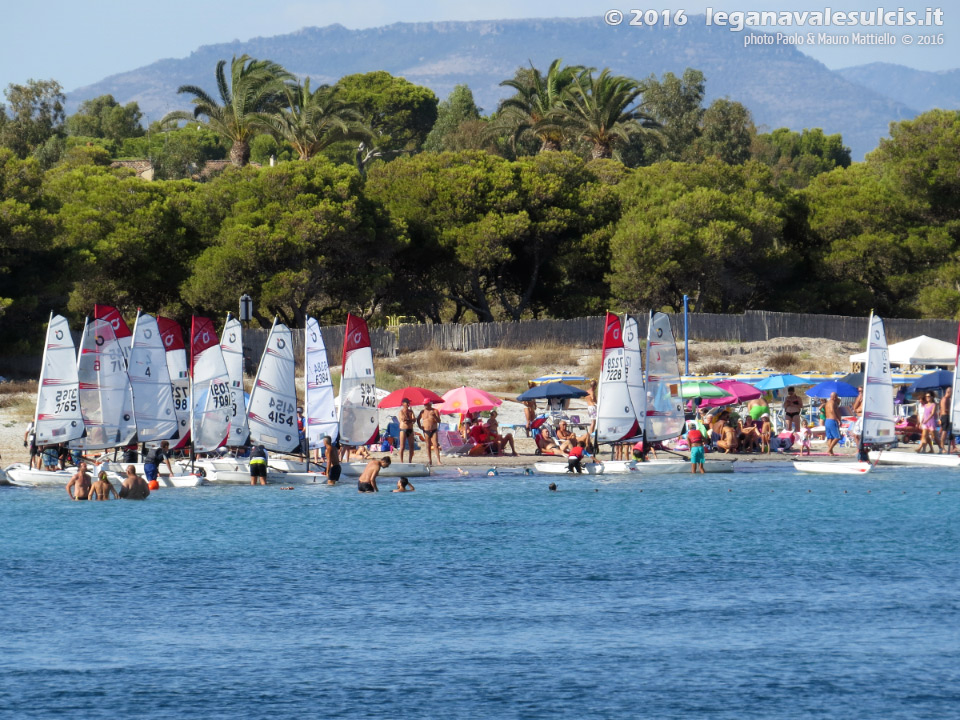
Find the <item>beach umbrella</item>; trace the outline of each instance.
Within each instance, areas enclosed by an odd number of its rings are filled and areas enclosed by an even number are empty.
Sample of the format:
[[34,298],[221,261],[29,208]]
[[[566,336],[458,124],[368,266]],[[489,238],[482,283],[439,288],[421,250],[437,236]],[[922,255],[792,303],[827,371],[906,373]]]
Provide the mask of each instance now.
[[856,397],[858,394],[858,388],[841,380],[829,380],[820,383],[807,390],[806,395],[813,398],[828,398],[832,393],[836,392],[839,397]]
[[715,385],[708,382],[699,381],[681,383],[681,396],[684,398],[702,398],[707,399],[712,398],[717,399],[721,398],[727,401],[724,404],[736,402],[736,398]]
[[712,381],[711,383],[722,390],[728,395],[717,398],[706,398],[698,405],[703,408],[719,407],[725,405],[746,401],[761,397],[762,393],[750,384],[730,379],[731,380]]
[[807,379],[790,374],[781,374],[768,377],[754,384],[758,390],[767,391],[784,389],[788,387],[804,385],[813,385],[814,383]]
[[462,386],[446,392],[442,397],[443,403],[436,409],[445,414],[459,414],[463,415],[472,412],[489,411],[501,405],[502,400],[489,394],[482,390],[472,387]]
[[840,381],[856,387],[862,387],[864,382],[863,379],[863,372],[852,372],[840,378]]
[[530,381],[535,385],[539,385],[558,382],[565,383],[586,383],[591,379],[581,375],[572,375],[561,373],[552,373],[541,376]]
[[541,399],[566,399],[583,397],[587,395],[586,391],[579,388],[575,388],[562,382],[553,382],[545,384],[539,385],[527,390],[517,397],[517,401],[523,401]]
[[924,375],[913,382],[908,388],[908,392],[920,390],[928,390],[952,387],[954,374],[952,371],[942,370],[937,370]]
[[435,392],[425,388],[413,386],[409,386],[390,393],[378,403],[378,408],[396,408],[401,406],[404,398],[409,399],[411,406],[421,406],[428,402],[439,404],[443,402],[443,398]]

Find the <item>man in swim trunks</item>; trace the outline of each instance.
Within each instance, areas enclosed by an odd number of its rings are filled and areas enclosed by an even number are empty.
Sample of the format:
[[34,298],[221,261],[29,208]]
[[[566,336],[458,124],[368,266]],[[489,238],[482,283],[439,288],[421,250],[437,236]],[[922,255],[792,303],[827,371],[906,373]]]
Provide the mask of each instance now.
[[126,470],[127,476],[123,483],[118,496],[120,499],[141,500],[145,500],[150,494],[149,488],[145,480],[136,474],[134,465],[129,465]]
[[769,413],[769,406],[767,401],[763,395],[759,398],[755,398],[748,403],[748,411],[751,417],[754,421],[758,421],[764,413]]
[[824,406],[825,412],[825,434],[827,441],[827,454],[833,456],[837,454],[833,452],[840,439],[840,404],[839,397],[836,392],[832,392]]
[[705,469],[704,434],[697,428],[687,431],[687,440],[690,449],[691,469],[691,473],[705,473]]
[[97,480],[92,485],[88,499],[93,500],[95,499],[101,501],[109,499],[111,492],[116,499],[120,499],[112,485],[108,480],[106,472],[101,472]]
[[952,387],[947,387],[940,401],[940,444],[949,453],[955,450],[954,436],[952,431],[950,415],[950,409],[952,401]]
[[786,396],[783,402],[783,409],[785,417],[785,430],[799,432],[800,428],[800,417],[803,406],[802,400],[798,396],[794,387],[788,387]]
[[391,462],[391,457],[385,457],[378,460],[371,460],[367,465],[358,479],[358,492],[363,493],[379,492],[376,479],[380,471],[390,466]]
[[251,480],[249,484],[255,485],[259,482],[260,485],[266,485],[268,457],[264,446],[262,444],[253,447],[251,451],[249,463]]
[[398,414],[400,462],[404,463],[404,452],[406,447],[409,447],[409,462],[413,462],[414,446],[414,427],[415,417],[410,405],[410,400],[404,397]]
[[169,441],[163,440],[160,447],[147,450],[144,456],[144,473],[146,480],[150,483],[157,481],[159,464],[165,461],[169,474],[173,475],[172,468],[169,457]]
[[323,436],[324,453],[326,463],[325,467],[324,474],[328,479],[326,484],[330,485],[335,485],[339,480],[342,470],[338,451],[333,444],[330,436]]
[[91,489],[91,479],[87,469],[87,464],[82,462],[78,468],[78,470],[71,478],[66,487],[66,491],[72,500],[87,500]]
[[438,432],[440,420],[440,413],[433,407],[432,402],[428,401],[424,403],[424,408],[419,414],[416,421],[418,426],[422,429],[426,441],[428,456],[428,464],[432,466],[432,451],[436,449],[437,464],[441,466]]

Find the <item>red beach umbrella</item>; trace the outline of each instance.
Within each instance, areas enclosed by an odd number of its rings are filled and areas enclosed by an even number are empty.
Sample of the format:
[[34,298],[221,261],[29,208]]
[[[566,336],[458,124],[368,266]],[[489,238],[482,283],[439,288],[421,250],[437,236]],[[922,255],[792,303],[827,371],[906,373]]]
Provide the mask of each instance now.
[[435,392],[425,388],[413,386],[409,386],[394,391],[389,394],[379,402],[378,408],[396,408],[401,406],[404,398],[409,399],[411,406],[421,406],[428,402],[439,405],[443,402],[443,398]]

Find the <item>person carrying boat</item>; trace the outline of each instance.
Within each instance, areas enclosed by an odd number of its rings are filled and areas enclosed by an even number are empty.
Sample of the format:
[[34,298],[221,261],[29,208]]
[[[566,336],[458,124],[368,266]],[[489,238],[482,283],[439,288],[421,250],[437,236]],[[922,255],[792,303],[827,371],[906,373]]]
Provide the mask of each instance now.
[[326,464],[324,470],[324,474],[327,478],[327,485],[335,485],[339,480],[342,469],[340,462],[338,449],[334,447],[330,436],[326,435],[323,438],[324,452]]
[[86,463],[81,463],[77,471],[71,478],[66,487],[66,491],[72,500],[87,500],[89,496],[91,488],[91,478],[88,472]]
[[379,491],[376,480],[380,470],[389,467],[391,463],[391,457],[384,457],[378,460],[371,460],[367,465],[358,479],[358,492],[363,493],[373,493]]
[[101,471],[97,480],[92,484],[88,499],[101,501],[110,499],[111,492],[117,500],[119,496],[107,478],[107,472]]
[[169,474],[173,476],[173,472],[169,457],[169,441],[163,440],[159,448],[148,449],[144,455],[144,475],[149,484],[157,481],[160,463],[165,462],[167,466]]
[[261,444],[253,447],[251,451],[249,464],[250,468],[250,485],[255,485],[259,482],[260,485],[266,485],[267,471],[267,453],[263,445]]
[[138,500],[144,500],[148,498],[150,494],[150,490],[145,480],[136,474],[135,467],[129,464],[126,470],[127,475],[122,484],[121,490],[118,495],[119,499]]

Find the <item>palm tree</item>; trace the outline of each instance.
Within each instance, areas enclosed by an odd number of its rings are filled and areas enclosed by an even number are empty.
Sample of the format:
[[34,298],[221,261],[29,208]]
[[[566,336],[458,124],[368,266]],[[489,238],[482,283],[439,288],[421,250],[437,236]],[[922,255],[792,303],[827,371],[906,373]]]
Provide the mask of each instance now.
[[229,85],[225,73],[226,60],[218,61],[215,73],[220,100],[220,104],[199,86],[185,85],[178,88],[178,93],[189,93],[193,95],[194,112],[176,111],[165,116],[161,122],[172,120],[189,120],[206,117],[208,126],[231,143],[230,158],[234,165],[241,167],[248,163],[250,155],[249,141],[261,130],[269,127],[269,115],[279,110],[285,99],[286,81],[292,81],[295,77],[278,64],[271,61],[253,59],[245,54],[240,57],[232,57]]
[[553,121],[563,128],[568,136],[592,144],[592,158],[611,158],[617,145],[628,143],[634,136],[642,134],[655,134],[656,123],[640,110],[640,106],[634,104],[642,91],[638,82],[630,78],[611,75],[609,69],[605,69],[595,78],[591,72],[584,72],[574,77],[567,90],[567,103],[555,111]]
[[562,60],[558,58],[552,62],[545,77],[533,66],[528,70],[520,70],[513,79],[503,81],[499,85],[516,89],[516,94],[500,103],[499,121],[494,126],[511,130],[514,144],[521,135],[530,132],[541,142],[539,152],[560,150],[563,138],[562,129],[553,120],[557,110],[564,106],[567,89],[578,75],[588,71],[581,66],[560,67]]
[[280,109],[271,119],[270,125],[273,130],[291,144],[298,153],[301,160],[307,160],[333,143],[345,140],[364,140],[372,137],[372,132],[362,121],[361,113],[352,105],[339,99],[337,86],[323,85],[311,93],[309,76],[303,84],[288,85],[286,91],[287,107]]

